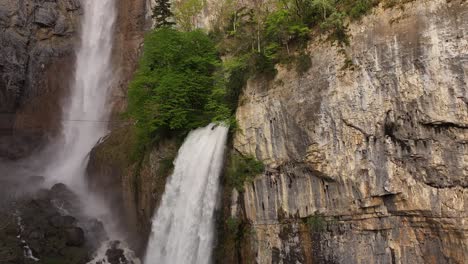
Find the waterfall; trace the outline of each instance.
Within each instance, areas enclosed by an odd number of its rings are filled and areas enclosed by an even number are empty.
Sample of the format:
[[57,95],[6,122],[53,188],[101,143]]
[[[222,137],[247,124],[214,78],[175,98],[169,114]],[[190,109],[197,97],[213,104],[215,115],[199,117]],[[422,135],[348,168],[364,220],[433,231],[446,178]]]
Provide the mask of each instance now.
[[78,192],[83,191],[84,185],[84,176],[88,154],[98,140],[107,133],[107,120],[109,116],[109,107],[107,99],[113,78],[112,73],[111,55],[113,46],[114,24],[116,17],[115,0],[82,0],[84,14],[82,18],[81,41],[76,57],[76,70],[69,99],[63,106],[63,141],[59,149],[55,151],[57,155],[54,162],[47,167],[45,174],[49,176],[49,181],[62,182],[71,186]]
[[176,159],[174,171],[167,183],[160,207],[153,217],[152,232],[146,253],[145,264],[191,263],[195,264],[210,263],[214,236],[214,212],[216,204],[219,186],[219,177],[222,167],[226,140],[228,131],[227,127],[211,125],[191,132],[180,149]]

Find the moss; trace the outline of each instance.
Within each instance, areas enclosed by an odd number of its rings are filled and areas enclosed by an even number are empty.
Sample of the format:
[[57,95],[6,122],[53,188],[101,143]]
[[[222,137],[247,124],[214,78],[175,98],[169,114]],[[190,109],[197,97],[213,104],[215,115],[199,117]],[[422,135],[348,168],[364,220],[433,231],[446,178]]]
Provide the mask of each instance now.
[[174,167],[174,161],[176,157],[176,153],[168,153],[170,154],[166,157],[164,157],[160,160],[159,167],[157,173],[159,175],[169,175],[173,169]]
[[327,223],[323,215],[318,214],[306,218],[306,220],[305,220],[307,225],[312,232],[321,232],[325,230],[327,225]]
[[239,230],[239,225],[240,227],[241,222],[238,218],[234,217],[229,217],[226,221],[227,230],[231,233],[234,234]]

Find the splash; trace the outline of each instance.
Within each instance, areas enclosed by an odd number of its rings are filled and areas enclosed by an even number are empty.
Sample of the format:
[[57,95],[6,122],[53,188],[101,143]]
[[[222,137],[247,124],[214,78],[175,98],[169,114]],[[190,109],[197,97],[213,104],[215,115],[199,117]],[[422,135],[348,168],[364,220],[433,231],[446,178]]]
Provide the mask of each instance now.
[[111,59],[114,37],[114,24],[116,17],[115,0],[82,0],[84,15],[82,19],[81,38],[81,43],[77,53],[76,69],[69,101],[63,105],[63,141],[58,144],[59,148],[54,162],[48,166],[44,175],[48,175],[48,181],[65,183],[78,192],[83,192],[85,170],[88,159],[88,154],[98,140],[107,133],[107,121],[110,112],[107,100],[110,88],[113,80]]

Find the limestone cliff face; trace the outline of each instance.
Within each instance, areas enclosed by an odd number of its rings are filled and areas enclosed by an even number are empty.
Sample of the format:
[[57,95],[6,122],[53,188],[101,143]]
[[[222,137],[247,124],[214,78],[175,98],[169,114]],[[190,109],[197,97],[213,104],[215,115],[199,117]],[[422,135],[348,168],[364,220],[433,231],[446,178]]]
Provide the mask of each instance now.
[[[253,183],[245,185],[245,191],[238,200],[253,228],[252,245],[256,263],[463,263],[468,257],[468,84],[468,5],[466,1],[431,0],[410,2],[402,8],[390,9],[379,8],[361,21],[350,25],[351,44],[342,51],[326,42],[312,41],[308,49],[312,62],[312,68],[301,77],[294,71],[281,68],[273,81],[251,80],[246,87],[237,112],[239,131],[235,136],[234,148],[244,154],[253,154],[268,166],[267,173],[258,176]],[[352,59],[353,65],[345,64],[346,56]]]
[[19,158],[26,155],[40,143],[45,136],[57,132],[58,124],[57,120],[60,116],[60,105],[59,100],[68,86],[67,79],[72,74],[74,57],[73,50],[77,39],[75,33],[79,24],[80,2],[76,0],[40,1],[26,0],[22,1],[10,0],[4,0],[0,4],[0,71],[0,157]]

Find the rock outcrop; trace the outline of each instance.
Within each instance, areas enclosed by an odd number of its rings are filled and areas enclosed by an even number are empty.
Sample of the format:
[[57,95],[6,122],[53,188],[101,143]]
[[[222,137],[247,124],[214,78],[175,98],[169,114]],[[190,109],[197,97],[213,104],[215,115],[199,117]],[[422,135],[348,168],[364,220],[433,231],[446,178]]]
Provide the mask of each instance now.
[[14,179],[8,180],[0,179],[1,186],[0,221],[0,263],[11,264],[23,264],[34,263],[41,264],[58,263],[81,264],[88,263],[99,245],[106,237],[105,231],[102,223],[96,220],[82,215],[81,206],[78,197],[63,184],[57,184],[49,190],[45,189],[28,193],[24,193],[19,196],[12,196],[13,192],[23,192],[28,188],[21,188],[24,184],[33,183],[40,185],[39,178],[18,180]]
[[312,63],[311,69],[302,76],[292,70],[280,68],[275,80],[251,80],[246,87],[237,112],[237,119],[240,132],[235,135],[234,148],[245,155],[254,155],[268,166],[267,172],[248,184],[237,200],[237,213],[244,215],[252,227],[250,248],[257,263],[464,263],[468,257],[468,84],[468,3],[462,0],[412,1],[401,8],[387,9],[377,8],[361,21],[350,24],[350,46],[343,48],[319,41],[312,41],[308,48]]
[[147,152],[141,159],[132,159],[135,148],[134,135],[132,129],[128,127],[124,127],[115,130],[100,144],[93,149],[87,169],[90,188],[105,198],[112,207],[115,213],[120,216],[120,224],[127,236],[129,242],[138,255],[142,254],[145,248],[148,237],[151,231],[151,220],[155,209],[163,194],[166,180],[172,168],[172,162],[177,152],[177,145],[174,140],[162,142]]
[[29,0],[22,1],[12,0],[5,0],[0,3],[0,43],[2,47],[0,51],[0,156],[15,159],[27,156],[31,151],[39,146],[48,135],[52,135],[58,132],[60,116],[60,97],[67,92],[69,78],[72,74],[74,62],[74,47],[77,39],[75,34],[79,25],[80,1],[76,0],[37,1]]
[[[113,109],[110,126],[114,131],[95,147],[91,153],[88,169],[88,179],[91,189],[105,199],[116,214],[122,216],[120,224],[133,248],[140,253],[143,249],[150,226],[150,221],[154,205],[152,179],[157,177],[154,173],[153,167],[158,165],[151,165],[147,160],[141,164],[131,161],[130,157],[133,150],[133,134],[127,122],[122,122],[119,116],[126,108],[128,86],[136,69],[144,38],[144,33],[152,27],[151,12],[152,0],[122,0],[117,2],[118,17],[116,23],[116,30],[113,54],[113,65],[116,70],[114,74],[116,82],[109,99]],[[156,154],[151,154],[148,158],[152,159]]]

